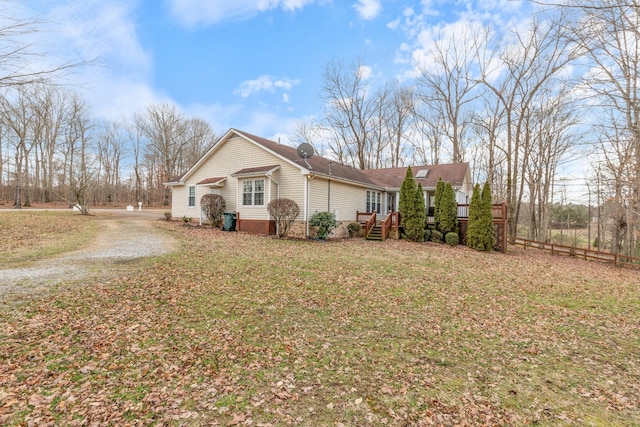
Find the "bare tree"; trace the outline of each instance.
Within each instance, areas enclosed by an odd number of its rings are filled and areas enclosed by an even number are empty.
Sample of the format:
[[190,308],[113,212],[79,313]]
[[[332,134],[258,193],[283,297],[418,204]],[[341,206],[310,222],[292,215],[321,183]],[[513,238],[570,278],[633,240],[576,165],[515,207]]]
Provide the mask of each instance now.
[[387,121],[389,144],[389,152],[390,162],[385,166],[394,167],[400,167],[405,165],[408,145],[408,134],[413,122],[414,115],[413,114],[414,92],[413,88],[406,86],[402,86],[395,84],[392,88],[390,106],[388,110]]
[[33,68],[34,58],[45,56],[45,53],[36,51],[28,40],[29,37],[38,32],[45,22],[35,19],[24,19],[16,18],[10,0],[0,0],[0,88],[5,88],[44,83],[50,83],[53,78],[73,69],[88,64],[88,61],[71,61],[63,63],[44,69]]
[[0,112],[4,125],[9,132],[8,137],[12,144],[12,148],[14,157],[14,187],[15,193],[14,206],[18,209],[22,206],[23,202],[29,207],[29,199],[27,195],[26,187],[28,180],[28,158],[33,146],[33,128],[34,114],[28,91],[28,87],[19,86],[13,91],[7,92],[2,96],[0,96]]
[[65,136],[66,164],[66,173],[68,194],[67,199],[75,204],[82,214],[88,214],[95,189],[95,180],[97,173],[97,163],[96,156],[91,154],[92,124],[88,117],[87,107],[79,97],[75,96],[71,99],[69,118]]
[[505,134],[504,146],[499,148],[504,151],[506,164],[506,199],[508,210],[509,235],[511,239],[515,238],[521,205],[524,193],[524,166],[529,160],[533,139],[527,124],[531,115],[535,113],[541,91],[554,83],[553,79],[565,67],[577,58],[579,51],[563,37],[562,27],[560,23],[564,22],[564,17],[559,15],[550,20],[542,22],[536,17],[532,18],[529,28],[514,28],[511,44],[502,45],[499,50],[500,54],[498,58],[482,58],[481,55],[487,51],[477,50],[481,70],[482,82],[497,100],[504,114]]
[[[622,196],[626,192],[630,194],[631,201],[626,206],[634,212],[640,212],[640,82],[637,78],[640,74],[640,3],[636,0],[589,0],[572,2],[570,6],[583,12],[573,24],[569,39],[580,46],[588,54],[590,70],[584,80],[585,87],[588,88],[589,104],[597,121],[596,125],[599,129],[601,156],[604,160],[604,165],[614,177],[613,181],[615,202],[619,206],[623,206]],[[613,238],[612,252],[620,249],[615,245],[621,239]],[[631,237],[636,225],[635,221],[629,224]],[[622,178],[623,171],[631,171],[626,180]]]
[[157,191],[163,193],[163,204],[168,206],[170,195],[169,188],[163,188],[162,183],[167,181],[182,173],[198,159],[215,140],[215,135],[207,122],[197,119],[187,119],[179,112],[175,106],[167,104],[155,104],[148,107],[144,114],[136,114],[135,119],[136,126],[140,135],[145,137],[147,141],[145,158],[147,166],[149,185],[155,187]]
[[440,128],[440,132],[445,135],[451,147],[451,161],[455,163],[464,161],[464,154],[467,141],[466,134],[471,121],[470,105],[481,95],[478,80],[473,77],[473,69],[475,61],[472,48],[480,43],[485,34],[477,28],[472,26],[454,34],[446,32],[436,35],[434,42],[428,49],[428,63],[418,63],[417,67],[420,74],[417,80],[417,90],[424,104],[429,106],[432,112],[440,115],[437,121],[445,125]]
[[59,154],[62,135],[68,119],[68,94],[64,91],[45,85],[37,85],[34,91],[35,124],[36,172],[35,182],[41,191],[40,201],[45,202],[52,201],[54,190],[54,177],[57,171],[57,165],[56,158]]
[[323,76],[322,96],[325,102],[322,130],[331,138],[328,143],[329,147],[339,162],[354,165],[361,169],[371,168],[374,163],[375,155],[372,146],[372,119],[376,112],[374,99],[370,92],[364,67],[360,60],[355,60],[348,65],[340,61],[333,61],[326,66]]
[[559,165],[568,160],[568,156],[578,145],[580,137],[576,130],[578,122],[577,114],[567,93],[551,94],[547,96],[543,93],[542,99],[527,120],[527,127],[531,137],[529,161],[524,165],[525,171],[524,179],[528,186],[530,215],[529,234],[531,238],[547,241],[547,233],[550,220],[550,212],[552,184]]

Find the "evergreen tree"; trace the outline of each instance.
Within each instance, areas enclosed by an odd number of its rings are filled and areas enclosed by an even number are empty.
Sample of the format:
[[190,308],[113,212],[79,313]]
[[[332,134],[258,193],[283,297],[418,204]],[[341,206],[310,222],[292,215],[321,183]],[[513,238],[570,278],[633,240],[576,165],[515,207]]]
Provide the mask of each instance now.
[[445,185],[441,178],[439,178],[436,187],[434,198],[434,228],[439,231],[441,231],[440,224],[440,207],[442,196],[444,192]]
[[474,191],[469,209],[469,220],[467,232],[467,246],[478,250],[487,251],[491,251],[496,243],[493,222],[491,190],[489,184],[485,183],[481,192],[479,184],[475,186]]
[[481,197],[482,201],[481,228],[483,234],[485,245],[485,250],[490,251],[492,250],[496,243],[496,241],[493,221],[492,202],[492,198],[491,189],[489,183],[485,182],[483,188]]
[[480,241],[479,228],[480,223],[479,221],[482,211],[482,206],[481,189],[480,184],[475,184],[471,200],[469,207],[467,231],[466,236],[467,246],[474,249],[483,250],[484,248]]
[[415,196],[416,187],[416,183],[414,179],[411,167],[408,167],[407,169],[405,178],[401,186],[399,200],[400,226],[402,227],[406,227],[406,219],[410,214],[410,210],[414,203],[413,200]]
[[439,212],[440,230],[444,236],[445,235],[451,232],[458,233],[457,203],[455,197],[455,193],[450,182],[444,185],[444,190],[440,201]]
[[411,204],[407,214],[407,218],[405,224],[405,234],[407,239],[411,241],[424,241],[425,229],[425,217],[426,213],[425,208],[425,201],[423,191],[421,184],[418,184],[413,196]]

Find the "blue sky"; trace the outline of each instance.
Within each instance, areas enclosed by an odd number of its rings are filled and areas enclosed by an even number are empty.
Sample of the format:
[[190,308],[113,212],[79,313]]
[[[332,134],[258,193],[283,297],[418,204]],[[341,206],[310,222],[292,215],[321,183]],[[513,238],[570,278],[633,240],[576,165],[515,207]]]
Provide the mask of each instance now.
[[320,113],[323,104],[319,96],[323,70],[330,60],[350,61],[357,56],[370,70],[372,84],[398,79],[403,80],[410,78],[416,59],[427,48],[435,30],[455,31],[471,22],[499,23],[520,17],[529,3],[507,0],[465,1],[413,0],[69,0],[26,0],[5,6],[5,13],[45,20],[40,33],[34,36],[33,47],[47,54],[38,61],[51,62],[95,58],[95,64],[76,71],[66,79],[87,100],[95,116],[115,120],[128,119],[151,103],[165,102],[174,104],[188,116],[197,116],[209,121],[216,132],[221,133],[233,126],[268,138],[281,138],[286,142],[294,132],[297,123]]

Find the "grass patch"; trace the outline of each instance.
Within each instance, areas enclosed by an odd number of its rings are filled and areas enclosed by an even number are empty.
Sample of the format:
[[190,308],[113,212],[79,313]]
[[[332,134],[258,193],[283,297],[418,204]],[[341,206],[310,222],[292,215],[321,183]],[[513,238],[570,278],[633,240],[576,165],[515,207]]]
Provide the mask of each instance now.
[[70,211],[4,211],[0,210],[0,231],[2,235],[0,242],[0,250],[3,254],[0,266],[5,267],[13,267],[46,258],[54,257],[60,254],[81,248],[95,236],[96,230],[95,217],[80,215]]
[[162,226],[185,243],[179,251],[136,269],[110,282],[69,288],[57,294],[0,311],[0,398],[3,402],[0,423],[11,425],[53,422],[63,425],[89,423],[180,425],[242,424],[303,425],[487,425],[640,425],[637,350],[640,346],[640,282],[637,272],[528,250],[489,254],[445,245],[387,241],[383,243],[354,239],[321,244],[297,240],[280,240],[162,222]]

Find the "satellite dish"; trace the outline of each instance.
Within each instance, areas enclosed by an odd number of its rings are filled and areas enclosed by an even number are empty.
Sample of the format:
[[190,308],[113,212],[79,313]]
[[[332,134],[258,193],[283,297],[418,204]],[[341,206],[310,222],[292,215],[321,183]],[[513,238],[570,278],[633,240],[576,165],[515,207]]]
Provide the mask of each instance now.
[[314,150],[311,144],[307,143],[303,143],[298,146],[297,151],[298,155],[305,160],[312,157],[314,153]]

